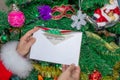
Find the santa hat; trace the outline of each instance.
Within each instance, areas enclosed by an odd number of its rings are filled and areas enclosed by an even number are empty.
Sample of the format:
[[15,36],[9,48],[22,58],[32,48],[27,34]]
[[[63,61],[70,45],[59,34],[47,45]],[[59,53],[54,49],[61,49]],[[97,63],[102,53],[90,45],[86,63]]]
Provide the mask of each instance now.
[[118,5],[112,4],[108,4],[104,6],[105,8],[105,12],[108,13],[112,10],[114,10],[117,6],[118,8]]
[[[7,71],[7,73],[4,74],[7,74],[8,76],[7,76],[9,78],[11,76],[11,72],[14,74],[20,77],[20,78],[26,78],[29,74],[32,69],[32,66],[29,60],[23,57],[17,53],[16,48],[18,43],[19,43],[14,41],[14,42],[9,42],[2,46],[2,48],[1,48],[1,60],[2,60],[2,62],[5,67],[0,68],[1,69],[3,68],[3,69],[5,69],[6,66],[7,70],[11,71],[10,73]],[[7,80],[7,79],[3,79],[3,80]],[[1,73],[1,71],[0,72],[2,75],[3,73]],[[4,70],[5,72],[6,70]],[[1,65],[2,65],[2,64]],[[1,80],[1,79],[0,80]],[[9,79],[8,80],[9,80]]]

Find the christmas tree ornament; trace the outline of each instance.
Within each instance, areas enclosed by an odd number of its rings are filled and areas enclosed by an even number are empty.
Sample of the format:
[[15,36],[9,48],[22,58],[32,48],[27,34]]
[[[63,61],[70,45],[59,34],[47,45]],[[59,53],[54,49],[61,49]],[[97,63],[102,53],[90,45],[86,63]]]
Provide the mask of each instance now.
[[40,6],[38,7],[39,17],[40,18],[44,20],[48,20],[52,18],[51,14],[51,10],[50,6],[46,5],[42,5],[44,6]]
[[102,76],[100,72],[96,70],[94,70],[89,76],[89,80],[102,80]]
[[83,14],[81,10],[78,10],[77,15],[72,15],[71,20],[72,18],[73,22],[71,25],[73,29],[74,28],[76,27],[78,31],[79,30],[80,30],[83,25],[86,25],[86,20],[85,22],[86,14]]
[[110,37],[108,36],[113,37],[115,38],[116,45],[117,43],[119,45],[120,40],[119,42],[119,36],[117,34],[106,31],[108,30],[105,29],[113,26],[117,23],[119,22],[120,18],[120,13],[119,4],[119,0],[109,0],[109,4],[104,5],[102,8],[99,8],[94,11],[94,13],[93,18],[89,17],[87,17],[87,21],[91,23],[94,27],[98,33],[99,34],[100,33],[101,35],[101,33],[105,35],[106,37]]
[[9,13],[8,14],[8,20],[9,24],[13,27],[17,27],[18,28],[23,26],[25,21],[25,17],[23,11],[22,13],[14,3],[12,6],[13,10]]
[[77,0],[79,1],[78,4],[79,5],[79,9],[76,15],[72,15],[71,18],[73,21],[73,23],[71,25],[72,28],[77,28],[75,29],[80,30],[82,26],[86,25],[86,21],[85,20],[87,15],[83,13],[82,14],[81,5],[83,0]]
[[52,9],[52,19],[55,20],[59,20],[63,18],[64,17],[71,18],[72,15],[76,13],[75,12],[74,8],[70,5],[64,5],[60,6],[54,6]]
[[0,36],[0,41],[1,43],[5,43],[9,41],[10,39],[10,34],[9,30],[5,28],[6,29],[2,30],[2,32]]
[[96,20],[96,22],[99,28],[100,27],[106,27],[104,28],[110,27],[116,24],[116,22],[120,21],[119,20],[120,12],[119,7],[117,1],[118,0],[110,0],[110,4],[106,4],[104,7],[96,9],[94,13],[94,17],[93,15],[95,22]]
[[1,41],[2,43],[6,43],[9,39],[7,35],[1,35]]

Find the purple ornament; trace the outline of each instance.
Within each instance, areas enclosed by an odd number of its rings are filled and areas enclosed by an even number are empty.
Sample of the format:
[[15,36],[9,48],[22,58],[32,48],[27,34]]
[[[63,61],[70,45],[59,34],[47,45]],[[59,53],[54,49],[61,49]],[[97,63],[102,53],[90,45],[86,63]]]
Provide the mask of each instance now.
[[48,20],[52,18],[51,11],[51,10],[50,6],[46,5],[42,5],[44,6],[40,6],[38,7],[38,11],[40,15],[39,17],[43,19],[44,20]]

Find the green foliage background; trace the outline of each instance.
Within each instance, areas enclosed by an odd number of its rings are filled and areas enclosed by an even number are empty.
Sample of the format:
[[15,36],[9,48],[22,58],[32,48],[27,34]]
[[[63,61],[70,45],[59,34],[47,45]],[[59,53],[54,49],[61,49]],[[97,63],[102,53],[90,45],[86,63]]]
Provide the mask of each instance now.
[[[120,48],[119,48],[115,51],[111,51],[107,49],[104,45],[103,41],[99,39],[95,39],[94,37],[88,37],[86,33],[86,31],[88,31],[93,33],[97,32],[93,29],[95,28],[89,23],[87,23],[80,31],[84,32],[83,33],[82,43],[81,52],[79,63],[81,68],[81,71],[87,75],[91,73],[94,70],[99,70],[102,74],[103,77],[108,76],[108,75],[113,77],[113,68],[115,64],[115,63],[120,61]],[[6,0],[6,5],[10,7],[11,4],[16,3],[19,7],[22,12],[24,12],[26,19],[26,21],[24,27],[20,28],[22,29],[22,35],[23,35],[29,30],[35,27],[36,26],[40,25],[51,28],[64,29],[68,30],[77,31],[76,29],[71,28],[71,26],[72,20],[67,18],[62,18],[62,19],[57,21],[55,20],[44,21],[42,20],[37,20],[33,23],[28,25],[26,24],[28,23],[32,20],[36,19],[38,16],[37,6],[39,6],[43,4],[46,4],[52,7],[58,5],[66,4],[70,4],[73,5],[77,12],[78,8],[78,1],[76,0],[71,0],[71,2],[68,1],[70,0],[31,0],[31,2],[28,2],[28,0]],[[94,12],[94,10],[103,6],[108,3],[108,0],[83,0],[82,5],[81,3],[82,11],[85,13],[90,16],[92,16]],[[8,24],[7,17],[7,13],[10,11],[6,12],[0,11],[0,16],[1,14],[0,21],[0,29],[1,31],[6,28],[10,28],[10,25]],[[112,27],[107,29],[109,31],[115,33],[120,34],[120,23],[117,23],[116,25]],[[25,80],[37,80],[35,71],[33,71],[33,73]],[[114,41],[114,38],[112,37],[105,37],[104,35],[102,36],[101,36],[104,41],[109,42]],[[15,37],[14,38],[12,34],[11,40],[19,40],[19,39]],[[88,79],[84,79],[82,80],[86,80]],[[107,79],[105,80],[109,80],[111,79]],[[117,79],[119,80],[119,78]]]

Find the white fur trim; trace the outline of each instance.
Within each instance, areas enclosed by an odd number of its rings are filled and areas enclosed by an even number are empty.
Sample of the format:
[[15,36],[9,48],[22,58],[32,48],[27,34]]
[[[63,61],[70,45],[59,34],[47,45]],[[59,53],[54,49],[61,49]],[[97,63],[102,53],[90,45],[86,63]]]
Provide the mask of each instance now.
[[95,13],[94,16],[94,17],[99,18],[100,18],[100,15]]
[[105,10],[106,13],[109,13],[110,11],[110,9]]
[[9,42],[6,44],[2,46],[1,51],[1,60],[2,60],[4,65],[5,65],[7,69],[11,71],[12,73],[17,75],[21,78],[26,78],[29,74],[32,69],[32,65],[31,65],[30,61],[25,58],[21,56],[17,53],[16,49],[18,42],[14,42],[16,41],[12,42]]
[[110,22],[111,22],[111,18],[104,12],[104,8],[102,8],[101,11],[102,15]]
[[114,9],[119,6],[116,4],[107,4],[106,6],[105,4],[105,8],[108,10],[109,8],[109,10]]
[[97,25],[98,23],[98,27],[105,26],[106,24],[106,22],[98,22]]
[[107,13],[109,13],[110,10],[113,10],[119,6],[116,4],[109,4],[104,6],[106,7],[103,9],[107,9],[104,11]]

